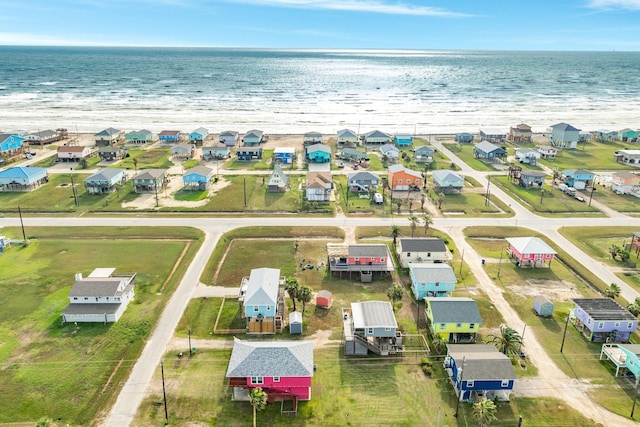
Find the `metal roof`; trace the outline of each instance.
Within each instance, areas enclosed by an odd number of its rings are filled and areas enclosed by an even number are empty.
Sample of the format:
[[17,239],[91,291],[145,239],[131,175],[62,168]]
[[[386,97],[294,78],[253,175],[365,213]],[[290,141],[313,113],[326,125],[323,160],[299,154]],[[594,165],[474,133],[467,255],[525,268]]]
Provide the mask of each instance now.
[[506,238],[505,240],[514,248],[521,254],[554,254],[558,253],[554,250],[542,240],[536,237],[517,237],[513,238]]
[[446,252],[447,250],[443,239],[431,237],[432,238],[400,238],[399,241],[402,252]]
[[434,283],[438,282],[449,283],[456,283],[457,281],[454,271],[450,265],[442,263],[410,263],[409,268],[413,275],[419,283]]
[[358,257],[388,257],[389,255],[388,247],[384,244],[352,244],[348,246],[348,252],[349,256]]
[[613,321],[619,320],[630,321],[637,320],[636,316],[632,314],[611,298],[579,298],[571,300],[594,320]]
[[274,305],[277,303],[280,278],[280,270],[272,268],[259,268],[251,270],[245,300],[245,306]]
[[235,340],[226,375],[227,378],[238,377],[313,377],[313,343],[309,341],[245,341]]
[[394,314],[393,309],[390,302],[386,301],[369,301],[365,302],[361,302],[351,303],[351,308],[354,326],[356,329],[373,328],[388,328],[397,329],[398,327]]
[[118,168],[105,168],[90,176],[84,179],[85,182],[96,181],[101,181],[103,180],[108,181],[119,175],[124,173],[124,169]]

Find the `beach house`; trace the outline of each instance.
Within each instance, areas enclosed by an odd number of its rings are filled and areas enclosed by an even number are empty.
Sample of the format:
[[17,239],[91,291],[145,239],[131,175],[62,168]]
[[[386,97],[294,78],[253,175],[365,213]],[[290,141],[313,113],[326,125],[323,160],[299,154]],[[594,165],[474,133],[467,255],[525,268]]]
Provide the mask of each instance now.
[[182,179],[184,185],[184,189],[189,190],[206,190],[213,176],[213,169],[209,168],[205,166],[197,166],[184,172]]
[[515,148],[515,160],[519,162],[519,163],[528,164],[535,166],[537,165],[539,159],[541,158],[542,154],[541,152],[535,149],[520,147]]
[[236,151],[236,156],[237,154],[238,161],[258,161],[262,159],[264,151],[262,147],[248,147],[238,147]]
[[594,140],[598,142],[605,143],[609,143],[618,140],[618,131],[612,131],[608,129],[599,129],[593,132]]
[[331,200],[333,189],[333,179],[330,172],[308,172],[306,176],[306,184],[305,188],[306,192],[306,201],[327,202]]
[[412,282],[411,287],[415,298],[419,301],[427,297],[445,297],[450,296],[455,289],[457,281],[455,274],[451,266],[445,263],[409,263],[409,269],[410,277]]
[[434,189],[437,193],[441,192],[445,194],[460,193],[464,186],[464,178],[455,172],[449,170],[444,169],[433,171],[431,175],[434,185]]
[[289,187],[289,177],[284,173],[280,164],[276,163],[270,175],[267,185],[267,192],[282,192],[286,191]]
[[541,239],[537,237],[513,237],[505,239],[508,244],[507,255],[515,261],[517,267],[533,267],[531,268],[549,267],[557,252]]
[[342,278],[344,274],[351,278],[353,273],[360,278],[361,282],[371,282],[374,274],[383,276],[394,270],[393,260],[386,244],[339,244],[327,243],[327,251],[329,271],[333,274]]
[[412,135],[407,133],[396,133],[393,137],[396,145],[399,147],[406,147],[410,146],[413,142],[413,138],[414,139]]
[[368,145],[379,145],[391,143],[393,140],[390,134],[385,133],[378,130],[374,130],[364,134],[363,142]]
[[465,297],[425,297],[425,317],[428,331],[432,337],[437,336],[445,342],[454,343],[470,343],[475,342],[479,328],[483,321],[477,304],[473,299]]
[[459,401],[477,402],[482,397],[490,400],[509,401],[516,379],[515,371],[509,357],[499,352],[495,346],[490,344],[447,344],[447,355],[444,361],[444,367]]
[[244,146],[249,147],[258,145],[264,142],[265,136],[263,131],[254,129],[249,131],[243,136],[242,141]]
[[203,160],[221,160],[230,158],[231,154],[230,147],[220,142],[216,142],[212,143],[208,143],[202,147],[202,156]]
[[572,300],[575,305],[574,309],[569,312],[569,319],[580,332],[591,342],[620,342],[624,343],[629,341],[630,337],[635,331],[638,325],[638,318],[632,314],[613,299],[609,298],[577,298]]
[[275,147],[273,154],[273,159],[275,163],[289,164],[293,164],[293,163],[296,158],[296,147]]
[[191,144],[195,144],[197,146],[202,146],[204,141],[206,140],[209,135],[209,130],[203,127],[200,127],[189,133],[188,137],[189,141]]
[[57,147],[57,157],[58,161],[63,162],[78,162],[82,159],[86,159],[94,155],[95,155],[95,150],[90,147],[86,146],[73,146],[65,145]]
[[313,131],[309,132],[308,132],[303,135],[303,144],[306,145],[322,143],[323,141],[323,137],[322,133]]
[[251,270],[249,277],[243,277],[240,288],[240,301],[243,306],[243,311],[246,318],[247,333],[252,334],[272,334],[282,331],[285,306],[284,305],[284,278],[280,276],[280,270],[273,268],[256,268]]
[[540,189],[543,185],[546,177],[546,173],[542,171],[538,170],[521,170],[519,178],[519,185],[527,189],[531,188]]
[[179,142],[182,140],[182,136],[180,131],[176,130],[162,130],[158,135],[160,142],[174,144]]
[[506,141],[513,143],[531,143],[533,134],[530,126],[526,124],[522,123],[510,128],[509,134]]
[[41,145],[48,144],[62,140],[64,138],[61,134],[56,131],[50,130],[45,130],[32,133],[30,133],[24,136],[25,140],[31,145]]
[[379,176],[373,173],[365,171],[358,171],[360,172],[349,173],[347,176],[348,185],[350,191],[359,192],[369,192],[377,190],[380,180]]
[[407,191],[416,188],[422,187],[424,183],[424,179],[421,173],[407,168],[400,164],[390,166],[388,169],[387,180],[389,186],[392,191]]
[[17,166],[0,171],[0,191],[5,192],[25,192],[33,190],[48,182],[48,174],[46,168],[25,166]]
[[382,155],[384,160],[391,163],[397,163],[400,155],[400,150],[395,145],[391,144],[385,144],[380,147],[380,151]]
[[133,131],[125,134],[125,143],[128,145],[142,145],[153,142],[155,139],[155,135],[150,131],[145,129],[141,129],[143,130]]
[[435,152],[434,148],[424,145],[426,146],[419,146],[414,149],[414,159],[416,163],[429,163],[433,162],[433,159]]
[[0,158],[4,159],[8,159],[22,154],[25,138],[16,135],[10,134],[0,134]]
[[630,166],[639,167],[640,165],[640,149],[634,149],[632,150],[619,150],[615,151],[614,156],[614,160],[618,163],[626,164]]
[[599,359],[603,361],[604,357],[613,362],[616,367],[615,376],[617,377],[621,371],[626,374],[629,373],[633,375],[637,387],[640,375],[640,344],[630,344],[606,343],[602,345]]
[[488,140],[484,140],[474,146],[473,150],[474,158],[483,160],[490,163],[497,162],[502,162],[507,156],[507,151],[503,148],[498,146]]
[[337,141],[338,145],[353,144],[357,144],[358,140],[358,134],[350,129],[342,129],[337,132]]
[[628,128],[627,128],[620,130],[618,133],[618,140],[622,141],[623,142],[627,142],[634,143],[638,141],[638,137],[639,133],[637,130],[633,130]]
[[314,144],[305,146],[305,158],[308,162],[323,163],[328,163],[331,159],[331,148],[327,145],[320,143],[316,143]]
[[132,184],[134,192],[139,193],[156,193],[164,188],[168,182],[167,173],[167,169],[147,169],[143,170],[132,178]]
[[224,131],[219,134],[219,141],[225,145],[229,147],[233,147],[237,144],[239,136],[239,133],[235,131]]
[[473,143],[474,139],[474,135],[470,133],[463,132],[461,133],[457,133],[454,138],[455,141],[459,143]]
[[573,187],[577,190],[582,190],[593,185],[595,175],[593,172],[583,169],[571,169],[562,171],[560,178],[566,185]]
[[128,152],[124,145],[118,146],[107,146],[98,148],[98,154],[101,160],[105,162],[111,162],[123,159],[128,156]]
[[634,189],[640,187],[640,175],[636,174],[626,171],[619,171],[613,173],[611,177],[611,189],[618,194],[627,194],[631,193]]
[[259,387],[266,393],[268,402],[289,401],[293,403],[290,412],[295,413],[298,407],[297,402],[310,400],[312,379],[315,369],[313,353],[313,341],[246,341],[235,339],[228,365],[226,376],[231,391],[232,401],[249,401],[252,389]]
[[540,153],[542,159],[550,160],[554,160],[556,158],[558,151],[558,149],[547,145],[542,145],[540,146],[536,146],[536,150]]
[[119,143],[124,137],[124,131],[110,127],[99,132],[94,135],[94,141],[97,146],[111,146]]
[[448,261],[451,257],[450,253],[445,244],[443,239],[432,237],[426,237],[422,238],[402,238],[398,239],[398,245],[396,249],[400,263],[403,268],[408,268],[411,263],[440,263]]
[[364,151],[354,148],[346,147],[341,150],[340,154],[340,158],[344,160],[356,162],[363,160],[368,156]]
[[487,141],[491,143],[499,144],[503,145],[507,137],[507,133],[499,129],[493,128],[480,128],[479,134],[481,141]]
[[192,158],[195,152],[195,145],[190,143],[181,143],[173,145],[170,149],[170,153],[174,159],[182,159],[184,160]]
[[370,352],[383,356],[397,354],[402,348],[402,334],[398,330],[398,326],[391,303],[386,301],[351,302],[350,309],[342,308],[343,327],[345,350],[345,355],[366,355]]
[[566,123],[559,123],[552,126],[548,130],[550,135],[549,139],[549,143],[556,148],[575,149],[579,140],[580,130]]
[[134,298],[134,284],[137,273],[115,274],[115,268],[97,268],[84,279],[81,273],[76,274],[74,283],[68,295],[69,303],[61,315],[63,323],[72,322],[91,322],[112,323],[118,321],[123,314],[129,304]]
[[105,168],[90,176],[84,179],[85,186],[89,194],[107,194],[117,190],[118,189],[123,186],[126,180],[125,169],[119,168]]

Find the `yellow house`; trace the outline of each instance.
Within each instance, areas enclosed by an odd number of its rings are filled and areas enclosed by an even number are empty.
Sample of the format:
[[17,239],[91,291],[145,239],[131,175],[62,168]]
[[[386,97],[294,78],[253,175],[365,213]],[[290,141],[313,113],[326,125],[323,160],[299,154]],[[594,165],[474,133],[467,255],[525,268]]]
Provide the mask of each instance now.
[[432,336],[438,336],[447,343],[471,343],[476,341],[476,336],[482,323],[482,319],[476,302],[470,298],[462,297],[429,297],[425,299],[425,317],[428,329]]

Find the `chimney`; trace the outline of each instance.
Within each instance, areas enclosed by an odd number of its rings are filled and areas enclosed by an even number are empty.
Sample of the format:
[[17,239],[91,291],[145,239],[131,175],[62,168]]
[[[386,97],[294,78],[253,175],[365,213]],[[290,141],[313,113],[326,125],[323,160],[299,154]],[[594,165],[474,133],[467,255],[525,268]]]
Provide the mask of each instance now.
[[75,274],[75,281],[81,281],[83,278],[82,273],[79,272]]

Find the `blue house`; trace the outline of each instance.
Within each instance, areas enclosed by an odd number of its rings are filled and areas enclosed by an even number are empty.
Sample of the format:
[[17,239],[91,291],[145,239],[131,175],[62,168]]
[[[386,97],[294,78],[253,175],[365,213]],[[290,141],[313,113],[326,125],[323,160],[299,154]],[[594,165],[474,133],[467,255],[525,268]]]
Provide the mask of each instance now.
[[199,146],[202,145],[204,140],[208,137],[209,133],[209,131],[205,128],[201,127],[196,129],[189,134],[189,139],[190,143],[195,144]]
[[599,129],[595,131],[594,132],[594,139],[599,142],[613,142],[617,140],[618,138],[618,133],[617,131],[613,131],[606,129]]
[[263,147],[241,147],[237,149],[236,153],[239,161],[246,161],[261,160],[263,157]]
[[393,162],[395,162],[394,163],[398,161],[400,154],[400,150],[395,145],[391,144],[385,144],[380,147],[380,151],[384,159],[385,155],[388,162]]
[[434,157],[435,151],[431,146],[425,146],[419,146],[414,149],[414,159],[416,163],[423,163],[432,162]]
[[274,161],[284,164],[292,164],[296,156],[295,155],[296,151],[295,147],[276,147],[274,150],[273,157]]
[[507,158],[507,152],[505,149],[485,140],[483,140],[474,147],[474,158],[479,159],[483,159],[491,162],[496,161],[502,160]]
[[521,187],[528,188],[535,188],[539,189],[543,186],[546,175],[546,173],[542,171],[534,170],[522,170],[520,173],[519,183]]
[[329,162],[331,159],[331,149],[328,145],[322,144],[313,144],[305,147],[305,157],[308,162],[323,163]]
[[25,139],[19,136],[11,134],[0,134],[0,157],[11,157],[22,152],[23,146]]
[[594,173],[587,170],[581,169],[574,169],[572,170],[567,170],[563,171],[561,177],[566,184],[577,189],[577,190],[581,190],[592,185],[595,177]]
[[20,166],[9,168],[0,172],[0,191],[31,191],[48,182],[48,177],[46,168],[36,167],[25,167]]
[[551,133],[549,142],[553,146],[558,148],[575,149],[580,138],[580,130],[566,123],[560,123],[553,125],[550,129]]
[[207,167],[203,166],[197,166],[190,169],[185,172],[182,177],[185,189],[190,190],[203,190],[207,189],[210,182],[213,176],[213,170]]
[[406,147],[412,144],[413,140],[414,139],[412,135],[404,133],[400,133],[398,134],[394,134],[394,138],[395,142],[398,147]]
[[627,128],[623,129],[618,132],[618,139],[623,142],[637,142],[639,134],[639,132],[638,131]]
[[416,300],[421,300],[426,297],[445,297],[449,295],[454,291],[457,280],[454,271],[450,265],[443,263],[410,263],[408,264],[412,285],[412,289]]
[[496,399],[502,401],[509,401],[510,395],[514,387],[516,376],[510,360],[507,356],[499,352],[496,347],[490,344],[447,344],[447,355],[444,362],[444,366],[459,400],[473,402],[478,398],[485,397],[490,400]]
[[507,133],[501,130],[493,128],[481,128],[479,131],[479,135],[481,140],[485,140],[489,142],[494,143],[502,144],[506,141]]
[[435,191],[440,192],[447,194],[453,193],[457,193],[461,192],[464,186],[464,178],[458,174],[448,170],[444,169],[442,170],[437,170],[432,172],[432,177],[435,189]]
[[263,142],[264,138],[264,132],[260,130],[251,130],[245,134],[242,139],[244,145],[247,146],[251,146],[258,145]]
[[282,328],[282,319],[283,313],[278,311],[279,305],[281,278],[279,269],[269,268],[259,268],[251,270],[250,276],[243,278],[241,286],[241,294],[240,299],[244,307],[244,313],[247,320],[247,332],[251,334],[271,334]]
[[113,192],[124,184],[126,180],[125,169],[119,168],[106,168],[84,179],[86,189],[91,194],[105,194]]
[[459,143],[472,143],[474,140],[474,135],[470,133],[457,133],[455,136],[455,141]]
[[236,145],[238,140],[238,132],[234,131],[224,131],[219,134],[219,141],[230,147],[232,147]]
[[621,369],[634,375],[636,384],[637,386],[640,375],[640,344],[603,344],[600,356],[600,360],[603,360],[603,356],[605,356],[616,365],[616,375],[617,377]]
[[181,141],[181,132],[177,130],[162,130],[158,135],[160,141],[166,143],[176,143]]

